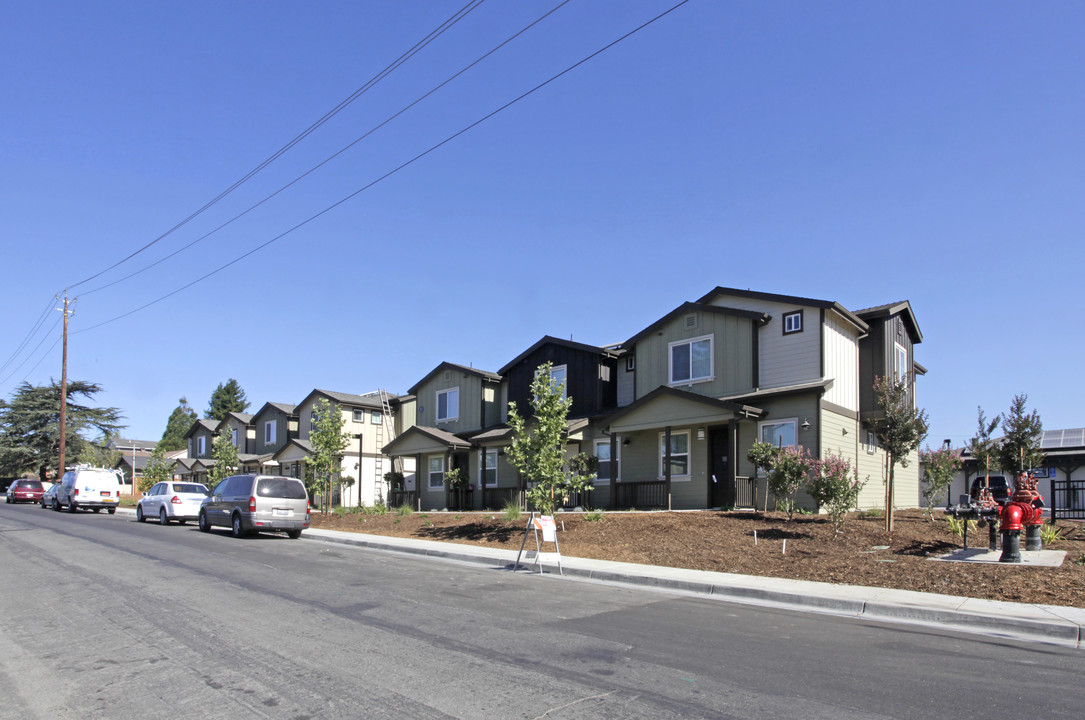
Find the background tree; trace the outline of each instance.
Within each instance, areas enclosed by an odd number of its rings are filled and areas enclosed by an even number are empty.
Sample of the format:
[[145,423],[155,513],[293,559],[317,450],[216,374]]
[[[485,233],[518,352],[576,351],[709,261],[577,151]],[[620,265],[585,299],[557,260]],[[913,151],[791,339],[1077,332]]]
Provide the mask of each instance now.
[[208,408],[205,412],[204,418],[220,421],[224,419],[228,413],[233,412],[243,413],[249,407],[249,403],[243,390],[236,379],[230,378],[225,384],[220,383],[212,394]]
[[1000,417],[996,416],[988,422],[982,409],[977,405],[977,434],[970,440],[969,453],[977,464],[977,469],[985,479],[985,486],[989,486],[988,478],[992,467],[999,464],[998,451],[998,444],[992,437],[1000,422]]
[[172,479],[172,471],[173,461],[167,461],[165,457],[165,451],[159,444],[152,452],[142,476],[138,480],[137,492],[146,492],[154,485],[159,482],[165,482]]
[[225,478],[237,473],[240,464],[239,461],[237,448],[234,444],[229,431],[225,430],[217,433],[212,443],[212,456],[214,464],[209,475],[207,484],[209,489],[213,489]]
[[915,407],[908,392],[907,373],[902,381],[878,376],[874,384],[876,400],[884,415],[874,422],[874,432],[886,454],[885,530],[891,533],[893,529],[894,485],[895,466],[899,463],[903,468],[908,466],[910,453],[918,449],[928,432],[929,424],[926,412]]
[[[48,385],[36,386],[24,382],[15,391],[10,402],[0,400],[0,474],[17,475],[28,471],[37,473],[42,480],[47,480],[47,470],[55,469],[59,461],[60,417],[61,392],[59,384],[54,381]],[[89,433],[104,435],[115,433],[124,427],[119,421],[122,417],[118,408],[101,408],[75,402],[73,398],[82,397],[89,401],[102,389],[98,384],[86,381],[72,380],[67,384],[66,431],[65,435],[66,451],[70,457],[78,457]]]
[[188,405],[186,397],[181,397],[179,401],[179,405],[174,409],[168,419],[166,427],[158,446],[167,452],[186,448],[185,435],[198,417],[197,413]]
[[565,501],[575,492],[590,490],[596,473],[590,471],[592,463],[583,452],[570,462],[571,471],[566,468],[567,415],[572,402],[572,397],[563,398],[564,382],[555,383],[551,377],[552,363],[547,362],[538,368],[531,386],[533,416],[530,423],[520,413],[514,401],[509,404],[508,423],[513,432],[512,442],[507,452],[509,460],[531,485],[528,495],[529,503],[544,515],[552,515],[558,499]]
[[122,453],[108,447],[113,435],[103,435],[96,439],[84,443],[76,456],[76,463],[102,468],[112,468],[122,459]]
[[341,467],[343,454],[351,442],[351,435],[343,431],[344,421],[343,415],[338,404],[329,402],[327,398],[320,398],[315,404],[313,410],[314,425],[309,439],[314,451],[308,461],[317,489],[325,494],[325,500],[322,511],[326,512],[331,502],[333,476]]
[[944,448],[933,450],[929,447],[920,452],[920,460],[924,469],[926,484],[922,491],[922,495],[929,520],[933,520],[933,507],[951,487],[952,481],[956,473],[962,467],[961,451]]
[[998,451],[999,462],[1002,469],[1015,475],[1042,465],[1044,461],[1044,455],[1041,451],[1042,423],[1037,412],[1028,413],[1026,408],[1028,395],[1023,394],[1014,396],[1009,413],[1000,416],[1004,435]]

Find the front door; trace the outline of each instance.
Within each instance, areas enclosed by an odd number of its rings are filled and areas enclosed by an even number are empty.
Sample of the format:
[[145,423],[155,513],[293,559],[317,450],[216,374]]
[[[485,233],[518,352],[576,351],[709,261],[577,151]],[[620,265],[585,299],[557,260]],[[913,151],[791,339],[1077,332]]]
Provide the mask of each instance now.
[[731,467],[730,434],[728,426],[722,426],[709,429],[709,503],[709,507],[729,508],[735,505],[735,487]]

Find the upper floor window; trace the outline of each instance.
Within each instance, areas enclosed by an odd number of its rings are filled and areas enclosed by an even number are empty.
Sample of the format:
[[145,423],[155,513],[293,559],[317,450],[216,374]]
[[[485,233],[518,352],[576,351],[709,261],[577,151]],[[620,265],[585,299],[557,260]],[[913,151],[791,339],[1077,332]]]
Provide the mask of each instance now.
[[236,428],[231,428],[231,442],[235,448],[238,446],[238,432]]
[[771,444],[777,447],[788,447],[797,445],[797,418],[772,422],[763,422],[759,424],[759,431],[760,441]]
[[803,328],[803,310],[796,311],[783,314],[782,318],[783,322],[783,335],[802,332]]
[[354,408],[352,414],[352,418],[354,422],[364,422],[365,416],[365,410]]
[[376,425],[381,425],[383,422],[383,417],[381,412],[377,411],[371,411],[371,424]]
[[456,420],[459,416],[458,409],[458,387],[445,390],[438,391],[436,396],[437,404],[436,420],[439,422]]
[[898,343],[895,343],[895,357],[893,370],[896,381],[906,385],[908,382],[908,376],[907,349]]
[[273,444],[276,442],[277,430],[277,424],[274,420],[265,422],[265,444]]
[[697,381],[710,380],[713,374],[713,342],[712,335],[688,340],[669,343],[670,365],[670,383],[674,384]]
[[205,455],[206,451],[206,437],[201,435],[198,439],[198,454],[201,456]]
[[635,355],[631,354],[626,357],[626,371],[631,372],[635,370]]
[[550,382],[552,387],[562,387],[561,399],[564,400],[567,396],[568,387],[567,386],[567,365],[560,365],[558,366],[552,366],[550,370]]

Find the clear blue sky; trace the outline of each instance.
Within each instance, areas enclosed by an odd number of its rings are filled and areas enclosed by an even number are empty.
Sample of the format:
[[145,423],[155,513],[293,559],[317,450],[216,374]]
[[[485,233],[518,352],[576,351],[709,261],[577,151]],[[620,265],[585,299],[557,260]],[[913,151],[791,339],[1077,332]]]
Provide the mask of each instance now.
[[[375,127],[559,3],[487,1],[219,203],[118,268],[82,283],[165,233],[268,158],[456,13],[467,2],[42,2],[6,5],[0,32],[0,231],[4,271],[0,302],[0,396],[60,376],[59,313],[47,308],[66,287],[75,298],[68,376],[103,384],[98,403],[122,408],[131,435],[156,440],[181,395],[202,413],[216,384],[236,377],[253,403],[299,401],[314,387],[350,392],[404,391],[444,359],[495,371],[546,333],[597,345],[624,340],[678,305],[719,285],[838,301],[851,309],[910,299],[925,339],[915,356],[930,372],[919,381],[920,403],[932,416],[931,444],[965,442],[974,431],[976,406],[997,415],[1021,392],[1050,429],[1085,426],[1081,386],[1085,200],[1085,3],[692,1],[321,216],[223,271],[145,309],[110,323],[270,240],[385,175],[671,7],[658,0],[576,0],[282,194],[151,270],[102,288],[210,232]],[[47,322],[17,349],[43,312]]]

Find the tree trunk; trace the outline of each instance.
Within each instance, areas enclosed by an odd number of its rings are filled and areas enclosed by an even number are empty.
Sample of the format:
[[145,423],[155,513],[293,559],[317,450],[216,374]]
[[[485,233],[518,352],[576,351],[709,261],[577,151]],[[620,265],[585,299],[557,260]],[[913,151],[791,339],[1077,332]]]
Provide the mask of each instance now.
[[889,465],[887,478],[886,491],[886,502],[885,531],[891,533],[893,530],[893,499],[895,459],[891,456],[887,456],[887,462]]

